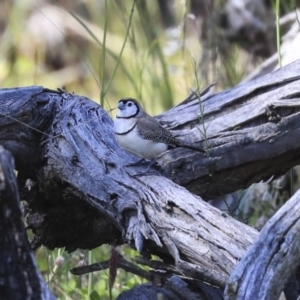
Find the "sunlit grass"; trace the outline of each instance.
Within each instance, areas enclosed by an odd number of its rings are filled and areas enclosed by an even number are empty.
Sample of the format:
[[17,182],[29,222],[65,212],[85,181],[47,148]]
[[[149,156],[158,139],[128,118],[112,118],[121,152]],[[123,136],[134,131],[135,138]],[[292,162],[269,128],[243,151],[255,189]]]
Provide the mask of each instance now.
[[[155,114],[167,109],[183,100],[194,83],[192,62],[199,51],[199,45],[196,35],[188,38],[188,42],[184,43],[183,26],[178,27],[179,34],[175,41],[175,50],[168,53],[165,50],[170,39],[161,27],[155,3],[143,8],[140,3],[132,15],[132,7],[133,1],[122,2],[122,8],[113,1],[107,1],[106,8],[100,5],[94,7],[92,3],[88,6],[92,19],[87,20],[73,12],[56,7],[48,7],[20,6],[16,3],[12,7],[10,21],[12,25],[9,30],[14,32],[4,36],[4,46],[0,50],[0,79],[2,87],[35,85],[41,85],[50,88],[65,87],[68,91],[84,95],[102,104],[107,108],[114,106],[121,97],[136,97],[143,102],[150,113]],[[46,61],[47,57],[46,51],[50,46],[28,25],[34,16],[40,23],[41,19],[48,33],[62,42],[58,46],[65,64],[63,68],[57,69],[50,68]],[[184,11],[186,3],[176,5],[177,12]],[[15,22],[16,14],[21,21]],[[146,14],[142,18],[140,11]],[[194,52],[192,46],[197,45]],[[191,44],[192,39],[197,42]],[[182,49],[181,44],[186,45]],[[104,96],[108,102],[104,102]],[[104,25],[106,19],[109,21]]]

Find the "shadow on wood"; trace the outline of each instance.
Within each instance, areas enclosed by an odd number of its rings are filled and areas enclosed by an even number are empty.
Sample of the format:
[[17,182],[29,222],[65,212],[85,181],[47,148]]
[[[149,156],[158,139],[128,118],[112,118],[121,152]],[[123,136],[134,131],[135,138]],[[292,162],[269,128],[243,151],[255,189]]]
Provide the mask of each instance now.
[[33,254],[27,238],[27,236],[22,218],[20,203],[14,171],[14,163],[11,154],[0,146],[0,237],[0,242],[1,246],[0,255],[0,298],[18,300],[29,299],[54,300],[55,298],[48,288],[37,268]]

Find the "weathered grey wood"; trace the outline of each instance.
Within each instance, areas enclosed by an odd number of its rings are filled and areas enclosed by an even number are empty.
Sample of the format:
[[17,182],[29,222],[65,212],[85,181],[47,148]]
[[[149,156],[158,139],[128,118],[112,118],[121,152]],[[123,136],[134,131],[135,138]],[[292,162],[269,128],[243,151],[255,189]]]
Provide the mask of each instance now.
[[[194,144],[208,149],[207,157],[192,151],[187,152],[180,148],[170,152],[163,153],[157,160],[168,175],[175,182],[184,186],[192,192],[198,194],[207,199],[247,187],[253,183],[279,176],[293,166],[299,164],[300,160],[299,152],[300,144],[299,116],[300,106],[300,60],[288,66],[258,79],[238,86],[230,90],[219,93],[201,101],[204,123],[199,125],[200,104],[197,99],[187,104],[178,106],[158,116],[158,121],[174,130],[175,135],[183,137]],[[265,111],[280,116],[276,120],[270,121]]]
[[[197,278],[222,287],[236,264],[242,257],[257,235],[256,231],[203,202],[201,198],[192,194],[186,188],[208,198],[246,186],[253,182],[279,175],[299,162],[300,138],[297,95],[300,91],[300,62],[296,63],[256,81],[204,99],[203,104],[206,133],[201,135],[202,126],[197,118],[199,107],[197,100],[180,105],[160,116],[159,120],[170,128],[181,138],[200,146],[208,148],[207,155],[181,148],[167,151],[157,159],[162,168],[152,166],[118,147],[113,132],[112,121],[107,113],[95,103],[86,98],[63,92],[49,91],[40,87],[0,90],[0,128],[1,144],[11,151],[17,160],[18,178],[22,196],[29,204],[30,210],[26,220],[35,234],[34,246],[44,245],[50,248],[63,247],[70,251],[79,248],[92,248],[105,243],[121,244],[126,242],[146,254],[156,254],[166,261],[173,260],[177,271],[188,277]],[[281,118],[279,123],[270,122],[264,112],[268,104],[280,105],[275,111]],[[182,187],[162,175],[163,173],[187,188]]]
[[[95,103],[85,98],[66,93],[44,90],[38,87],[19,90],[2,90],[1,107],[11,107],[10,114],[6,110],[6,117],[1,119],[0,128],[2,143],[20,159],[18,167],[18,178],[22,193],[22,198],[28,201],[30,209],[27,215],[27,223],[36,235],[34,246],[44,245],[50,248],[63,247],[70,251],[79,248],[91,248],[107,243],[120,244],[126,242],[141,250],[159,255],[163,259],[174,259],[177,270],[190,277],[197,277],[219,286],[224,286],[228,275],[256,236],[255,230],[222,213],[204,202],[198,197],[164,177],[153,167],[149,168],[149,162],[143,161],[119,148],[113,133],[112,121],[107,113]],[[22,160],[22,152],[26,146],[36,152],[30,159]],[[6,138],[7,127],[21,134]],[[31,130],[28,126],[47,133],[47,135]],[[22,116],[26,126],[16,121]],[[32,188],[28,189],[28,178]],[[18,142],[9,143],[13,139]],[[35,124],[35,120],[42,120]]]
[[300,208],[300,190],[268,221],[268,222],[261,231],[254,244],[250,247],[245,255],[231,274],[226,287],[226,299],[253,300],[251,299],[270,300],[278,299],[281,293],[289,279],[296,271],[300,264],[299,256],[300,250],[300,220],[299,216]]
[[20,203],[14,171],[14,163],[11,154],[0,146],[0,299],[11,300],[37,299],[42,300],[54,300],[55,298],[48,288],[38,270],[30,247],[22,218]]
[[[144,283],[146,284],[139,285],[131,289],[120,294],[116,299],[116,300],[120,300],[141,299],[155,299],[174,300],[180,300],[180,298],[176,296],[176,294],[164,288],[155,285],[151,283]],[[201,298],[197,297],[198,298],[194,297],[189,299],[193,300],[202,300]]]

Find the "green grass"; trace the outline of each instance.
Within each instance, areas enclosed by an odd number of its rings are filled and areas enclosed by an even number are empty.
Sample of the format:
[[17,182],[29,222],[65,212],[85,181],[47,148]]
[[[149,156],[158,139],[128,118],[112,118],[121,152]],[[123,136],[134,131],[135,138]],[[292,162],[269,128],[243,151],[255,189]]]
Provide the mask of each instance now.
[[[193,86],[194,80],[193,64],[191,62],[195,59],[199,49],[198,36],[194,36],[195,43],[184,42],[184,32],[180,33],[176,41],[178,45],[178,50],[171,54],[165,55],[165,49],[170,39],[163,30],[157,14],[157,8],[155,3],[143,5],[141,1],[129,1],[124,2],[103,1],[103,7],[99,8],[92,3],[88,5],[88,14],[95,19],[86,20],[71,10],[64,10],[63,20],[66,20],[67,28],[52,15],[50,11],[41,7],[12,4],[8,12],[10,26],[0,49],[0,78],[2,87],[23,86],[35,84],[45,86],[49,88],[65,87],[68,91],[84,95],[100,103],[106,108],[115,107],[120,98],[132,96],[142,101],[149,112],[155,114],[167,109],[178,103],[185,98],[188,91]],[[49,63],[46,51],[49,47],[41,40],[41,35],[37,38],[28,28],[28,22],[32,14],[45,24],[48,31],[62,41],[56,47],[63,50],[53,60],[62,60],[63,67],[59,69],[53,68],[53,63]],[[186,3],[176,5],[176,13],[182,18],[182,13],[186,8]],[[78,37],[74,38],[74,32],[78,32]],[[197,43],[196,50],[191,49]],[[184,26],[179,26],[179,31]],[[185,43],[185,47],[180,46]],[[71,31],[72,35],[67,33]]]
[[[109,259],[110,255],[110,246],[103,246],[101,247],[90,251],[78,250],[72,253],[67,253],[62,249],[58,249],[51,251],[43,247],[38,250],[36,254],[37,263],[39,268],[51,290],[52,290],[59,299],[90,299],[89,295],[92,295],[91,299],[110,299],[109,286],[109,271],[105,270],[79,276],[72,275],[69,270],[75,267]],[[127,290],[138,284],[146,282],[145,280],[135,275],[129,274],[122,270],[118,270],[116,281],[112,289],[112,298],[115,299],[122,291]],[[123,245],[119,250],[124,257],[132,258],[138,254],[134,251]]]

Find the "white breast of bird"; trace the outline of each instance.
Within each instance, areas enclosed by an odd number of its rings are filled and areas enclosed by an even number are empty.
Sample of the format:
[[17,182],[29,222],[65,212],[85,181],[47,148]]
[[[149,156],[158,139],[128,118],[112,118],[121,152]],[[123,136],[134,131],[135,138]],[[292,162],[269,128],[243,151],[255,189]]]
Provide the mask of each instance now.
[[168,149],[167,144],[145,139],[141,137],[136,126],[137,118],[131,118],[129,119],[116,119],[114,124],[116,133],[127,133],[125,134],[118,134],[116,135],[119,145],[125,149],[135,154],[144,158],[149,159],[153,158],[157,156]]

